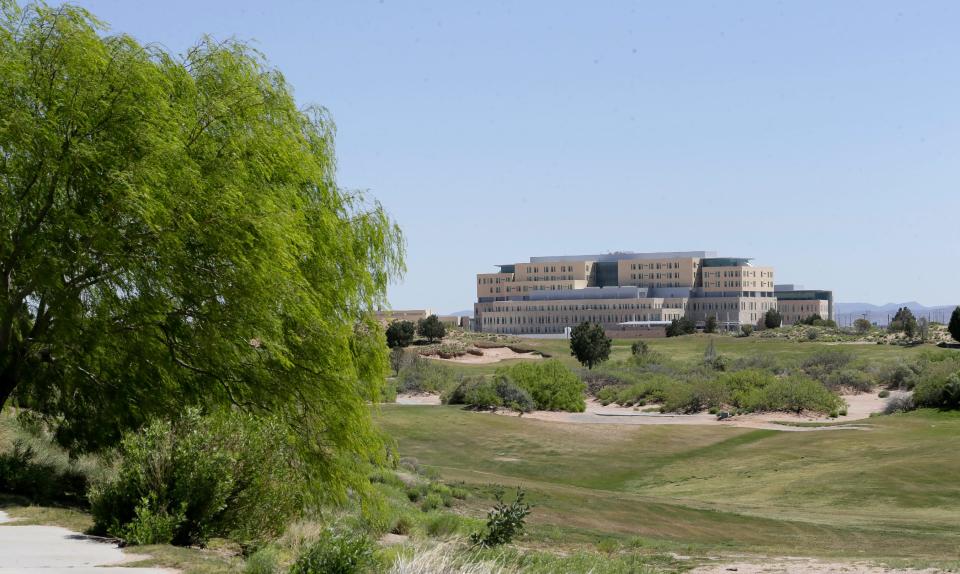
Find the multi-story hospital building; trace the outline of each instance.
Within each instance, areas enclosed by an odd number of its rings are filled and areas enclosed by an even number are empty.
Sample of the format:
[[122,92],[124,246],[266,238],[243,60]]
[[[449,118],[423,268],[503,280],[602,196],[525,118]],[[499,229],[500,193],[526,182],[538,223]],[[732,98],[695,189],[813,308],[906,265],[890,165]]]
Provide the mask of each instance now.
[[474,307],[474,329],[485,332],[523,334],[554,334],[585,321],[599,323],[608,331],[660,330],[673,319],[687,317],[702,325],[709,316],[715,316],[722,327],[736,329],[745,324],[756,325],[769,309],[780,309],[786,323],[792,323],[814,314],[833,319],[832,291],[800,290],[791,285],[776,286],[773,267],[752,265],[750,258],[718,257],[713,252],[693,251],[689,252],[636,253],[622,252],[600,255],[533,257],[527,262],[499,265],[499,272],[477,274],[477,301]]

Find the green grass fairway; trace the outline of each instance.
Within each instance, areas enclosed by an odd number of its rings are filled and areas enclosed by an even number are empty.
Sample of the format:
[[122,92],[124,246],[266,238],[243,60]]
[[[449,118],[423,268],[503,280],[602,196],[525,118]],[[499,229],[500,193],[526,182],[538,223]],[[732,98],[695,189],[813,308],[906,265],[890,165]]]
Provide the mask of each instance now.
[[535,538],[562,531],[566,540],[595,541],[606,536],[638,536],[699,547],[787,555],[840,556],[851,558],[892,559],[936,563],[960,558],[960,415],[926,411],[868,420],[869,430],[830,430],[795,432],[695,426],[589,425],[547,422],[463,411],[453,407],[393,406],[385,406],[378,415],[381,426],[395,438],[401,456],[413,456],[448,479],[475,485],[523,485],[536,506],[533,516]]

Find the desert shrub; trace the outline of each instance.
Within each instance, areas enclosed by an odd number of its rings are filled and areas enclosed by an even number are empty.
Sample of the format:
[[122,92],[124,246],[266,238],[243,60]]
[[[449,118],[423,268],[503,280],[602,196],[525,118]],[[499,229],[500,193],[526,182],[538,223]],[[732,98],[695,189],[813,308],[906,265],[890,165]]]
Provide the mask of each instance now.
[[720,377],[719,382],[726,390],[731,404],[740,407],[748,402],[747,396],[757,390],[764,388],[776,380],[775,376],[767,371],[756,369],[748,369],[724,374]]
[[766,353],[762,354],[753,354],[740,357],[733,360],[730,365],[729,370],[733,371],[746,370],[765,370],[777,374],[785,373],[789,370],[790,366],[786,363],[777,355],[773,353]]
[[740,326],[740,335],[744,337],[748,337],[752,334],[754,329],[753,325],[745,324]]
[[821,350],[811,355],[802,361],[800,365],[801,370],[807,375],[822,382],[826,382],[830,375],[850,365],[853,359],[852,353],[842,350]]
[[44,446],[32,444],[38,442],[20,438],[15,440],[11,448],[6,452],[0,453],[0,492],[24,496],[33,502],[42,503],[62,503],[81,506],[85,505],[88,480],[86,473],[74,464],[44,455]]
[[247,559],[244,570],[245,574],[274,574],[279,571],[279,567],[280,559],[279,552],[274,546],[266,546],[256,551]]
[[491,409],[496,408],[502,405],[502,401],[497,394],[493,382],[484,377],[478,377],[476,378],[467,379],[460,385],[463,389],[463,404],[478,409]]
[[437,493],[429,493],[423,499],[420,506],[422,511],[426,512],[439,509],[445,504],[441,495]]
[[156,495],[142,498],[140,504],[136,507],[134,519],[120,528],[116,535],[130,545],[168,544],[172,541],[178,527],[184,520],[182,509],[173,514],[168,513],[165,509],[153,510],[159,506],[156,502]]
[[886,398],[890,396],[890,392],[888,390],[884,389],[879,392],[878,395],[879,398]]
[[398,390],[402,393],[441,393],[456,384],[456,380],[451,369],[436,361],[416,356],[411,363],[400,369],[398,376]]
[[634,356],[641,355],[645,355],[649,353],[649,345],[645,341],[641,340],[637,340],[632,343],[631,348],[631,354]]
[[769,329],[774,329],[780,327],[782,323],[782,316],[776,309],[771,309],[767,311],[762,320],[764,326]]
[[694,321],[686,317],[672,320],[670,325],[666,327],[666,337],[672,337],[696,333],[696,325]]
[[521,413],[534,411],[536,404],[529,392],[515,384],[510,378],[503,375],[499,375],[495,377],[494,385],[495,391],[501,400],[503,405],[510,409]]
[[425,530],[428,535],[432,537],[448,537],[463,532],[467,528],[464,517],[448,512],[442,512],[427,516],[425,522]]
[[470,538],[474,544],[484,547],[492,547],[509,543],[517,536],[524,532],[526,518],[530,513],[532,507],[524,501],[525,492],[518,488],[514,501],[509,504],[504,504],[502,492],[495,493],[496,505],[488,512],[486,526],[484,530],[472,534]]
[[290,574],[353,574],[367,571],[373,563],[373,544],[365,535],[343,530],[335,531],[329,528],[324,530],[319,539],[307,547],[297,558],[290,570]]
[[539,410],[581,412],[585,410],[585,385],[579,377],[558,361],[550,360],[534,363],[519,363],[515,365],[498,369],[497,374],[509,377],[516,385],[529,393]]
[[923,376],[914,389],[913,400],[918,407],[931,407],[949,410],[960,409],[960,373],[954,373],[932,372]]
[[823,382],[827,388],[834,391],[841,390],[848,390],[858,392],[869,392],[873,387],[874,381],[870,375],[864,371],[853,369],[843,369],[829,374]]
[[819,332],[815,329],[808,329],[805,334],[807,339],[811,341],[816,340],[819,336]]
[[809,411],[824,413],[830,413],[839,410],[843,405],[842,400],[828,390],[821,383],[806,377],[794,376],[786,379],[775,379],[768,384],[744,394],[741,398],[742,402],[741,407],[749,411],[780,411],[798,413]]
[[157,529],[167,520],[176,522],[170,542],[180,545],[202,545],[212,536],[228,537],[244,544],[280,533],[288,521],[302,506],[303,477],[300,473],[297,455],[280,422],[234,413],[203,416],[191,408],[176,422],[154,421],[139,432],[126,434],[119,448],[119,464],[115,475],[94,485],[89,496],[95,531],[123,538],[138,532],[136,528]]
[[647,402],[660,402],[665,401],[667,390],[676,383],[668,377],[661,375],[648,376],[637,382],[625,387],[608,387],[598,393],[597,398],[602,401],[615,402],[624,406],[631,406]]
[[431,315],[423,319],[418,320],[416,328],[416,333],[432,341],[442,340],[446,333],[446,328],[436,315]]
[[882,386],[892,389],[912,389],[916,383],[917,378],[917,374],[920,369],[915,365],[909,365],[901,361],[895,362],[882,365],[878,370],[876,376],[877,382]]
[[890,399],[884,407],[884,414],[890,415],[913,410],[916,406],[911,395],[900,395]]
[[712,408],[717,408],[729,401],[729,393],[726,387],[717,379],[704,379],[690,382],[677,383],[667,388],[663,406],[663,410],[669,412],[696,413]]

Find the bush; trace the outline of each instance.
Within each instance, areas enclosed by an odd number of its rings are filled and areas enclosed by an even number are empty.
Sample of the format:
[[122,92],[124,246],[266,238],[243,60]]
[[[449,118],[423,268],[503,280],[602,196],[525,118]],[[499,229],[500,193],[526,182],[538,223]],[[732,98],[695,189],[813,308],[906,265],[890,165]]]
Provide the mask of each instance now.
[[510,409],[521,413],[530,412],[536,408],[536,404],[529,392],[518,386],[508,377],[501,375],[495,376],[495,389],[496,393],[500,398],[504,406]]
[[940,373],[933,373],[925,375],[916,386],[913,395],[913,400],[916,405],[922,407],[932,407],[947,410],[960,409],[960,373],[954,373],[947,375]]
[[290,569],[290,574],[352,574],[366,571],[373,563],[373,544],[366,536],[351,532],[336,532],[331,529],[326,529],[318,540],[306,548],[297,559]]
[[119,462],[116,475],[95,485],[90,496],[95,531],[119,537],[132,544],[141,538],[160,538],[171,523],[173,531],[170,542],[180,545],[202,545],[212,536],[231,538],[244,545],[282,532],[290,517],[301,509],[305,481],[299,470],[298,455],[293,449],[280,421],[233,413],[203,417],[191,408],[177,422],[154,421],[139,432],[125,434],[119,450]]
[[413,342],[416,328],[412,322],[408,321],[394,321],[388,325],[385,333],[388,347],[393,348],[401,348],[409,346]]
[[688,334],[692,334],[696,332],[696,324],[691,319],[684,317],[672,320],[670,325],[666,329],[666,337],[672,337],[679,336]]
[[853,356],[850,352],[841,350],[823,350],[817,352],[803,360],[800,365],[801,370],[807,375],[820,381],[825,383],[830,377],[834,373],[848,366],[853,361]]
[[878,394],[879,399],[880,398],[887,398],[890,396],[890,392],[887,390],[881,390]]
[[16,439],[9,452],[0,453],[0,492],[23,496],[36,503],[60,503],[81,506],[86,505],[87,475],[74,464],[64,462],[60,464],[40,454],[40,449],[24,439]]
[[558,361],[550,361],[519,363],[515,365],[498,369],[497,375],[507,377],[530,394],[537,409],[556,411],[583,412],[585,408],[585,385],[579,377]]
[[427,534],[432,537],[446,537],[454,535],[460,532],[463,528],[464,519],[458,515],[448,512],[438,513],[428,517],[425,523],[425,529]]
[[718,323],[716,316],[712,315],[706,318],[704,332],[709,334],[716,333],[717,329]]
[[749,337],[752,333],[754,329],[753,325],[745,324],[741,325],[740,329],[742,337]]
[[245,567],[245,574],[274,574],[279,571],[279,565],[280,559],[278,550],[271,546],[267,546],[258,550],[248,558]]
[[713,408],[718,408],[729,401],[729,394],[726,387],[717,379],[707,379],[686,383],[676,383],[667,389],[662,410],[669,412],[696,413]]
[[436,361],[416,356],[411,363],[401,369],[398,376],[398,390],[402,393],[441,393],[452,387],[455,383],[453,372],[446,366]]
[[819,332],[815,329],[808,329],[806,332],[806,338],[811,341],[816,340],[819,336]]
[[631,348],[631,354],[634,356],[638,356],[647,355],[649,352],[649,345],[645,341],[641,340],[637,340],[632,343]]
[[889,401],[887,403],[884,408],[884,414],[890,415],[891,414],[895,414],[903,412],[907,412],[916,408],[912,396],[908,395],[899,395],[901,396],[894,397]]
[[763,318],[763,324],[766,328],[770,329],[774,329],[780,327],[782,323],[782,316],[778,311],[774,309],[769,309],[766,313]]
[[874,382],[872,378],[866,373],[862,371],[853,369],[844,369],[829,374],[824,382],[825,387],[834,391],[847,390],[857,392],[868,392],[873,389]]
[[863,318],[859,318],[854,321],[854,327],[857,333],[862,335],[867,333],[871,330],[872,326],[869,320]]
[[876,378],[879,384],[891,389],[903,389],[908,390],[913,388],[916,383],[917,377],[918,367],[909,365],[901,361],[896,361],[898,362],[885,364],[878,370]]
[[787,379],[775,379],[765,386],[753,390],[743,395],[741,407],[749,411],[778,411],[791,412],[799,414],[805,411],[810,411],[822,413],[830,413],[838,410],[844,406],[841,399],[829,391],[822,385],[816,381],[805,377],[794,376]]
[[518,488],[515,500],[509,506],[503,502],[502,492],[496,492],[496,505],[489,513],[485,530],[471,535],[471,540],[474,544],[484,547],[492,547],[509,543],[517,536],[523,533],[526,517],[530,514],[531,508],[524,500],[525,492]]

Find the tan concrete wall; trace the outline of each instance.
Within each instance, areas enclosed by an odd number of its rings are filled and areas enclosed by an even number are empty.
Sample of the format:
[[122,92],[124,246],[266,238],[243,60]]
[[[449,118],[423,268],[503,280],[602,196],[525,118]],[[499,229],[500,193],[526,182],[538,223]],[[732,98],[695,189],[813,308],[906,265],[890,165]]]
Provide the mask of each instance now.
[[605,329],[617,329],[619,323],[630,321],[651,321],[670,320],[683,316],[686,303],[686,298],[645,298],[641,299],[608,299],[541,301],[501,301],[475,304],[475,316],[479,322],[474,327],[486,332],[522,334],[529,333],[563,333],[565,327],[573,327],[584,321],[601,324]]
[[618,261],[618,283],[623,286],[658,287],[694,287],[700,260],[696,258],[680,258],[678,259],[666,259],[650,260],[646,259],[624,260]]
[[772,267],[761,267],[739,266],[737,267],[703,267],[702,272],[702,285],[705,291],[774,291],[774,271]]
[[416,323],[418,320],[423,319],[433,313],[430,309],[423,309],[419,310],[388,310],[376,312],[377,319],[384,325],[397,321],[410,321]]
[[783,324],[788,325],[794,324],[814,314],[818,314],[824,319],[829,319],[828,312],[829,306],[828,301],[820,300],[790,300],[788,301],[779,301],[778,308],[783,320]]

